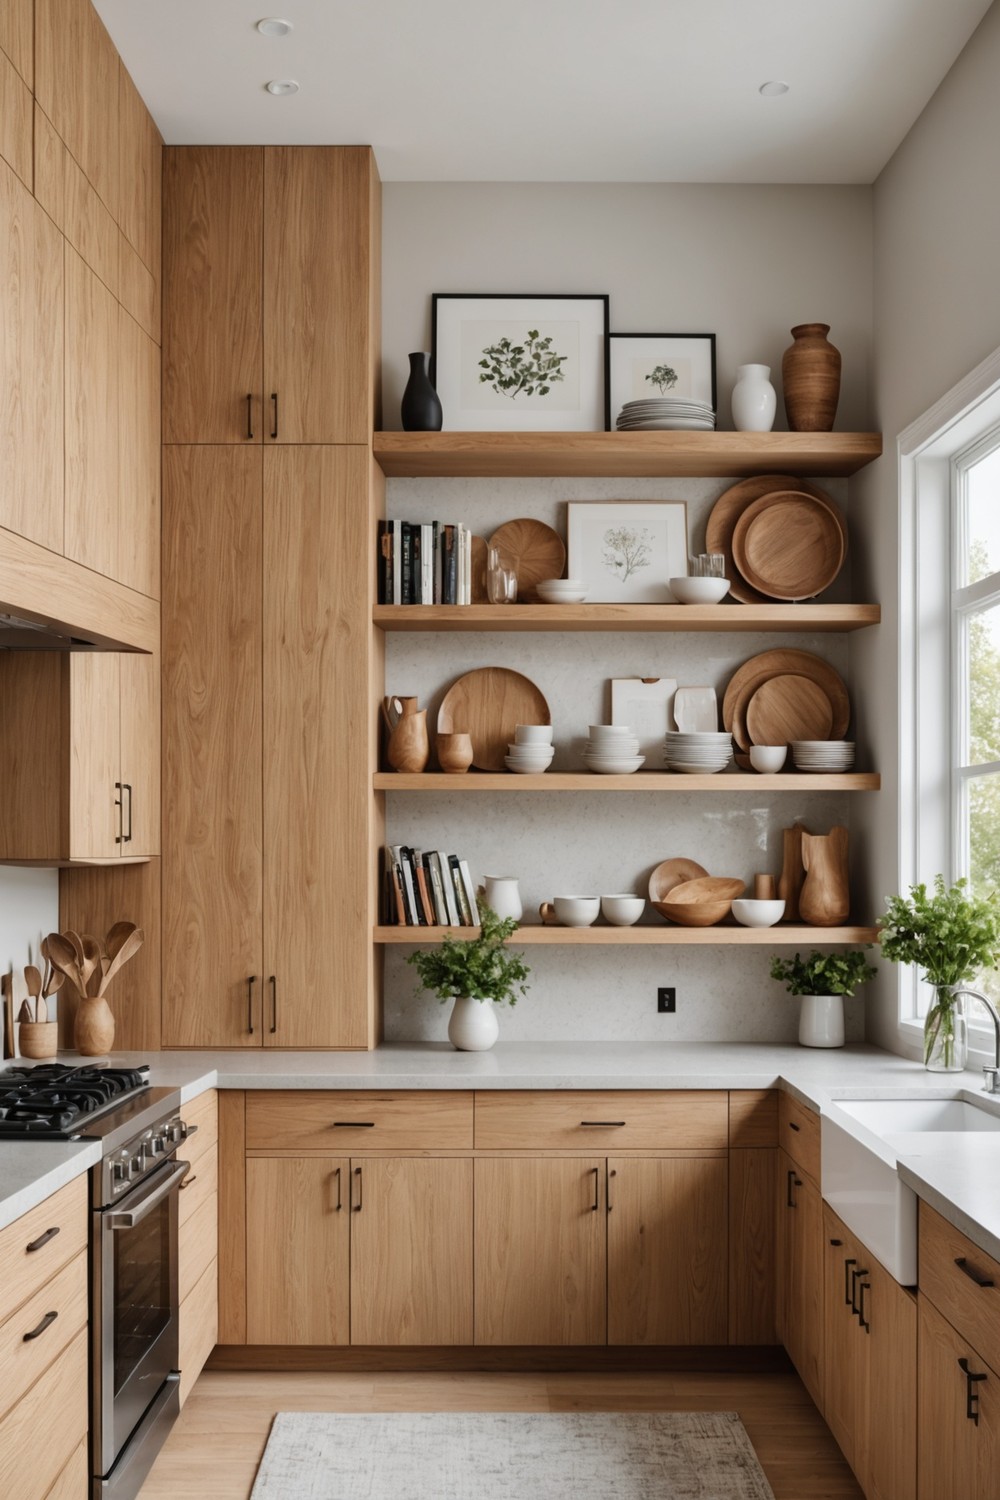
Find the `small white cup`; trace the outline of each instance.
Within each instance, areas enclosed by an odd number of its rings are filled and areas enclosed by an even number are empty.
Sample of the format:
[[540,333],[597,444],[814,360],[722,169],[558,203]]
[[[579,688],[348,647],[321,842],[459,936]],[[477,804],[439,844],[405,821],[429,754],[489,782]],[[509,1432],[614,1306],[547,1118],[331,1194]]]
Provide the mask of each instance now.
[[515,729],[515,743],[519,745],[527,745],[542,746],[551,745],[553,732],[552,725],[517,725]]
[[596,896],[554,896],[553,905],[557,920],[563,925],[573,927],[589,927],[597,918],[600,908],[600,898]]
[[787,754],[787,746],[777,745],[752,745],[749,754],[751,764],[758,773],[774,773],[780,770],[785,762]]
[[639,920],[645,910],[645,898],[630,893],[622,894],[601,895],[601,911],[606,921],[615,926],[632,926]]

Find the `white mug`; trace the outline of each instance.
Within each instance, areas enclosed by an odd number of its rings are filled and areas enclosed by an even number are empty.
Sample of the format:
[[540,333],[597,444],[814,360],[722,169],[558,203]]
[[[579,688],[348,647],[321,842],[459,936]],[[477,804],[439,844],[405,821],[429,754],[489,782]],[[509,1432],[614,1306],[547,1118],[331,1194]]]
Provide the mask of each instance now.
[[524,913],[519,891],[517,877],[483,875],[485,901],[502,921],[511,918],[519,921]]

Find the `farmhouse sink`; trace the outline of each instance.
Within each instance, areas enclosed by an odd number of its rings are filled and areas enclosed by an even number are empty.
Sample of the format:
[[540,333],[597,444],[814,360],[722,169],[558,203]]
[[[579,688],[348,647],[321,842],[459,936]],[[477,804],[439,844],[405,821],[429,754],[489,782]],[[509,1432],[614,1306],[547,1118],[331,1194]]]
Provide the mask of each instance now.
[[917,1196],[899,1177],[896,1168],[897,1158],[947,1154],[957,1133],[1000,1132],[1000,1107],[967,1099],[894,1098],[858,1101],[844,1100],[829,1104],[821,1119],[821,1195],[859,1239],[903,1286],[917,1284]]

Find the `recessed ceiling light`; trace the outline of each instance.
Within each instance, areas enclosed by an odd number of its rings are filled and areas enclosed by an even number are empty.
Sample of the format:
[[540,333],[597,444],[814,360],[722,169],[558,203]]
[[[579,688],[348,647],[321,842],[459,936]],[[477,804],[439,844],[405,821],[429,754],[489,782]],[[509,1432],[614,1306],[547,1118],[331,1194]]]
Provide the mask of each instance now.
[[270,94],[280,96],[296,94],[299,90],[300,86],[296,80],[288,79],[276,79],[267,82],[266,89]]
[[284,19],[271,17],[262,19],[256,23],[256,29],[263,35],[270,37],[278,37],[285,36],[293,30],[293,23]]
[[783,81],[774,80],[763,83],[759,88],[759,93],[765,97],[774,97],[782,95],[789,92],[790,85]]

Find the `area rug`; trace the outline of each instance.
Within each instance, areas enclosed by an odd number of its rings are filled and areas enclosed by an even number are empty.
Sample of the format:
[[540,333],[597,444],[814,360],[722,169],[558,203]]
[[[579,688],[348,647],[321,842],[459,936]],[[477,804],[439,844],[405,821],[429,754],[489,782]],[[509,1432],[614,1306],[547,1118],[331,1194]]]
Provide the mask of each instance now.
[[508,1413],[382,1413],[376,1414],[278,1413],[274,1421],[250,1500],[775,1500],[743,1426],[736,1413],[600,1413],[526,1414]]

